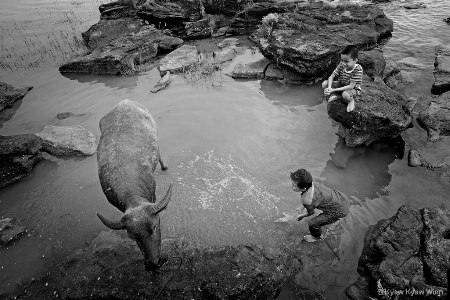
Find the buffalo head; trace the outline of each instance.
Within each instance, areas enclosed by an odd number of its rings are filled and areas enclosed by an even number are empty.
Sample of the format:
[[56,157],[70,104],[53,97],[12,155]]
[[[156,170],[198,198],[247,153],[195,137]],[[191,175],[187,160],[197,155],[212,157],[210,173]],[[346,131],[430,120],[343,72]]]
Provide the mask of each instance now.
[[108,227],[115,230],[126,229],[129,237],[137,242],[140,249],[144,256],[145,267],[146,271],[155,271],[163,265],[167,260],[167,258],[161,258],[161,241],[160,220],[159,213],[165,209],[171,198],[172,189],[172,185],[171,183],[164,198],[157,203],[146,203],[139,206],[127,209],[123,217],[118,221],[110,221],[97,212],[97,214],[101,221]]

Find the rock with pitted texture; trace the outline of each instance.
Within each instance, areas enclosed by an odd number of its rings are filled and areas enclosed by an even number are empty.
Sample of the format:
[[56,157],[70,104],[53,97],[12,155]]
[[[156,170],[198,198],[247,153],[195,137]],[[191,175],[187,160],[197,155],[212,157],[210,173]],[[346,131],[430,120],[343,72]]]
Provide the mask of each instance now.
[[385,139],[391,139],[396,137],[402,132],[411,127],[412,118],[408,101],[400,94],[394,91],[381,82],[363,82],[361,95],[356,96],[355,101],[355,109],[351,112],[347,112],[347,103],[341,98],[328,103],[328,115],[333,119],[341,124],[341,126],[338,132],[345,140],[347,146],[352,147],[363,145],[368,145],[376,140]]
[[38,136],[43,139],[42,150],[56,156],[89,156],[94,154],[96,150],[96,139],[95,135],[81,126],[57,126],[47,125],[43,131],[36,134]]
[[41,149],[43,145],[42,139],[32,134],[22,134],[24,135],[2,136],[0,134],[0,188],[10,184],[29,174],[36,163],[42,159]]
[[163,77],[168,70],[172,74],[177,74],[181,73],[185,70],[198,62],[198,51],[196,46],[188,45],[184,45],[165,56],[160,62],[158,69]]
[[441,94],[445,92],[450,91],[450,48],[440,45],[435,47],[435,64],[434,62],[435,69],[433,73],[434,75],[435,81],[432,86],[431,92],[434,94]]
[[370,50],[377,46],[380,39],[390,34],[393,30],[393,21],[387,18],[381,9],[373,5],[345,5],[333,7],[324,6],[317,8],[311,4],[307,6],[299,6],[291,12],[278,14],[266,25],[262,24],[255,33],[259,47],[263,55],[273,61],[277,61],[280,66],[297,72],[305,83],[314,83],[329,75],[338,64],[340,60],[340,54],[344,47],[350,44],[355,45],[360,50]]
[[0,113],[3,109],[7,108],[11,107],[11,106],[14,102],[19,100],[23,98],[33,87],[17,88],[14,87],[6,83],[2,82],[0,82]]
[[5,218],[0,220],[0,246],[4,246],[16,240],[23,234],[26,232],[26,227],[24,226],[17,225],[14,219],[9,218]]
[[[417,291],[428,292],[426,299],[447,299],[447,271],[450,265],[448,260],[450,251],[450,208],[447,204],[439,207],[426,207],[420,210],[408,205],[400,206],[398,211],[393,217],[379,221],[376,225],[370,226],[366,234],[364,246],[358,266],[359,279],[345,291],[352,300],[368,299],[379,296],[384,291]],[[415,299],[413,295],[404,292],[396,298],[400,300]]]
[[428,131],[428,135],[431,141],[435,141],[439,140],[441,136],[450,136],[450,92],[446,92],[437,98],[433,99],[430,103],[428,107],[420,112],[417,121]]

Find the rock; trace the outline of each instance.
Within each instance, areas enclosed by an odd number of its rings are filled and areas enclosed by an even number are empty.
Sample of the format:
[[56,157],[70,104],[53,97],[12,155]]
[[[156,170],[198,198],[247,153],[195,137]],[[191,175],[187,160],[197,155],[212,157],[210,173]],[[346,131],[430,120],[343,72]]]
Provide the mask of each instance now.
[[411,4],[407,4],[403,5],[404,8],[409,9],[413,9],[426,8],[426,4],[425,6],[423,3],[409,3]]
[[363,68],[364,74],[370,77],[373,82],[375,77],[382,77],[386,64],[382,51],[378,49],[375,49],[370,51],[363,51],[359,52],[358,62]]
[[200,20],[206,15],[201,0],[187,0],[153,1],[149,0],[143,5],[142,5],[137,14],[141,18],[150,24],[154,24],[159,29],[168,29],[175,34],[181,36],[185,36],[186,30],[184,22],[195,22]]
[[153,89],[151,89],[152,94],[153,93],[156,93],[162,89],[166,88],[170,83],[172,81],[172,77],[169,71],[167,71],[165,75],[160,79]]
[[82,37],[88,49],[92,50],[98,47],[98,46],[107,44],[108,42],[118,38],[124,35],[138,33],[143,25],[142,20],[134,18],[123,18],[115,20],[104,19],[93,25],[86,31],[82,33]]
[[426,270],[429,284],[443,287],[447,287],[447,270],[450,266],[448,261],[450,252],[450,207],[444,204],[440,207],[426,207],[421,210],[424,225],[423,234],[422,258],[424,265],[424,270]]
[[23,134],[25,135],[1,136],[0,134],[0,188],[12,183],[16,181],[30,173],[33,167],[38,161],[42,159],[42,155],[41,150],[43,142],[41,138],[31,134]]
[[352,147],[364,144],[366,146],[376,140],[396,137],[403,131],[407,129],[411,126],[412,119],[407,100],[400,94],[392,90],[382,83],[376,82],[363,82],[361,95],[355,98],[355,110],[349,113],[346,111],[347,103],[341,98],[329,103],[327,107],[329,116],[342,125],[338,132],[345,140],[347,146]]
[[217,53],[216,51],[215,60],[218,61],[220,63],[224,63],[228,61],[233,60],[238,54],[236,50],[238,48],[234,46],[230,46],[220,49]]
[[231,75],[234,78],[253,78],[260,79],[264,78],[264,73],[268,66],[271,62],[265,58],[260,59],[260,60],[246,64],[242,64],[240,63],[236,65]]
[[[356,283],[346,289],[346,294],[352,299],[370,299],[368,298],[360,298],[356,295],[375,298],[385,292],[394,291],[416,290],[424,292],[428,290],[434,292],[426,295],[431,299],[442,299],[446,293],[446,286],[445,273],[448,267],[448,256],[450,244],[446,237],[450,219],[450,208],[444,205],[439,208],[425,208],[420,210],[408,205],[400,206],[398,213],[389,219],[380,220],[376,225],[370,226],[365,237],[364,247],[358,263],[358,272],[360,276]],[[395,299],[414,299],[405,293]]]
[[[59,69],[61,73],[88,73],[118,75],[126,75],[134,73],[138,71],[140,66],[150,61],[157,56],[160,45],[164,45],[163,48],[167,48],[167,44],[172,44],[174,49],[183,42],[181,39],[165,35],[162,31],[156,29],[152,26],[145,25],[140,27],[139,31],[135,33],[125,33],[114,39],[109,40],[107,43],[98,42],[108,40],[106,37],[98,40],[100,41],[92,42],[92,46],[96,46],[93,50],[86,55],[76,58],[70,62],[61,66]],[[89,40],[92,41],[92,34]]]
[[217,45],[218,48],[221,49],[228,47],[234,47],[239,45],[240,44],[238,39],[236,38],[227,38],[223,40],[218,44]]
[[133,2],[131,1],[118,0],[120,1],[115,1],[108,3],[102,4],[98,7],[101,14],[100,17],[102,19],[106,19],[110,20],[115,19],[135,17],[137,12],[137,5],[142,5],[145,0],[139,0],[135,1],[136,5],[129,5],[132,3],[123,3],[126,2]]
[[178,74],[182,72],[187,68],[198,62],[198,52],[196,46],[184,45],[179,48],[165,56],[160,62],[160,64],[158,68],[162,77],[168,70],[173,74]]
[[283,70],[275,64],[271,63],[266,69],[264,78],[268,80],[283,80],[284,78]]
[[449,24],[450,24],[450,17],[443,19],[443,21]]
[[37,133],[36,135],[43,139],[42,150],[56,156],[89,156],[94,154],[96,150],[96,139],[95,135],[81,126],[57,126],[47,125],[42,132]]
[[146,272],[141,262],[142,256],[136,244],[123,233],[103,230],[87,248],[77,251],[42,277],[19,289],[17,298],[24,300],[31,299],[105,299],[136,299],[136,295],[143,299],[154,299],[157,294],[163,299],[275,299],[283,285],[296,269],[288,256],[278,250],[254,245],[196,247],[179,240],[163,240],[162,252],[168,254],[173,252],[173,256],[183,259],[170,259],[161,269],[162,274],[158,275]]
[[420,112],[417,118],[418,123],[422,126],[428,131],[428,135],[431,141],[437,141],[442,135],[450,136],[450,92],[446,92],[437,98],[433,99],[427,108]]
[[234,17],[238,11],[251,4],[255,2],[264,2],[259,0],[207,0],[203,2],[204,8],[206,13],[211,14],[222,14],[229,17]]
[[445,92],[450,91],[450,48],[440,45],[435,47],[435,64],[434,62],[435,69],[433,73],[435,78],[435,81],[432,86],[431,92],[434,94],[441,94]]
[[295,3],[286,1],[285,2],[265,1],[261,1],[247,5],[235,15],[230,24],[227,34],[235,34],[239,35],[246,34],[251,34],[257,27],[261,22],[262,18],[271,13],[281,13],[290,12],[295,10],[297,6]]
[[404,86],[408,85],[413,84],[418,77],[422,76],[423,70],[427,67],[416,58],[412,57],[408,57],[396,62],[391,61],[387,63],[385,70],[383,74],[383,80],[387,86],[393,89],[400,85],[400,84]]
[[440,175],[440,179],[444,184],[449,185],[450,185],[450,170],[448,170],[444,172]]
[[214,32],[215,26],[215,20],[213,16],[209,15],[205,15],[204,18],[198,21],[192,22],[186,22],[185,24],[186,34],[186,38],[204,38],[211,37],[213,30]]
[[72,112],[65,112],[63,113],[59,113],[57,114],[57,118],[61,120],[64,119],[68,118],[74,115]]
[[410,149],[408,153],[408,165],[412,167],[422,166],[423,162],[423,160],[420,154],[417,150],[411,149]]
[[450,137],[445,137],[437,142],[430,141],[422,145],[415,146],[414,149],[410,150],[408,158],[408,165],[415,167],[416,166],[421,166],[433,170],[437,168],[445,168],[450,166],[450,151],[447,149],[450,149]]
[[24,226],[17,225],[13,219],[7,218],[5,218],[0,220],[0,246],[4,246],[14,241],[21,235],[26,232],[26,227]]
[[229,27],[230,26],[227,26],[219,28],[216,32],[212,34],[212,37],[217,37],[225,35]]
[[29,87],[21,88],[18,89],[6,83],[2,82],[0,82],[0,112],[6,108],[9,108],[14,102],[19,100],[23,98],[33,87]]
[[357,46],[359,50],[370,50],[377,46],[377,42],[384,37],[390,35],[393,29],[393,21],[387,18],[381,9],[372,5],[352,5],[345,8],[345,12],[350,12],[351,16],[347,13],[343,16],[344,9],[340,7],[323,9],[314,9],[302,7],[295,12],[278,14],[269,25],[262,25],[255,33],[260,50],[264,56],[273,61],[277,61],[280,66],[297,72],[304,82],[313,83],[317,82],[332,72],[340,60],[340,54],[344,47],[350,44]]

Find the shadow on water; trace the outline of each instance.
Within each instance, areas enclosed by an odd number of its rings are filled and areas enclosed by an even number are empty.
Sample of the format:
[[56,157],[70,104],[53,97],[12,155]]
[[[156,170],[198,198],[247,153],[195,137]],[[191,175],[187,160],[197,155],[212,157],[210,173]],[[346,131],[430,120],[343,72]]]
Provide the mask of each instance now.
[[384,188],[389,185],[392,176],[389,172],[389,165],[396,159],[403,159],[405,148],[405,143],[400,135],[397,139],[380,141],[373,143],[367,147],[362,146],[353,148],[345,146],[343,138],[339,138],[333,153],[330,154],[331,158],[327,163],[325,168],[321,175],[325,179],[324,184],[331,188],[339,190],[350,196],[354,196],[360,199],[368,198],[372,199],[385,194]]
[[10,120],[14,116],[16,112],[20,107],[22,103],[23,99],[23,98],[19,100],[14,102],[11,107],[7,108],[0,112],[0,128],[2,128],[5,123]]
[[320,86],[318,85],[309,86],[305,85],[300,85],[300,86],[288,84],[284,84],[274,81],[265,80],[261,80],[261,90],[264,94],[266,98],[272,101],[274,105],[289,107],[299,105],[303,105],[312,107],[318,105],[320,105],[323,101],[323,92]]
[[101,75],[95,74],[65,73],[61,73],[61,75],[71,80],[75,80],[81,83],[91,83],[89,84],[104,83],[105,87],[122,89],[131,89],[136,87],[138,83],[138,76],[121,76]]

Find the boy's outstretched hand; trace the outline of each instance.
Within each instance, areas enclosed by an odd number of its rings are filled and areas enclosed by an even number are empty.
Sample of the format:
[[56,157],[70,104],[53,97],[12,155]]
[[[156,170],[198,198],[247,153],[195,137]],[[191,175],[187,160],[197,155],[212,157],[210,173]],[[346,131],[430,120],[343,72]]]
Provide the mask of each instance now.
[[331,88],[325,88],[324,90],[324,94],[328,96],[329,95],[331,94],[332,90]]

